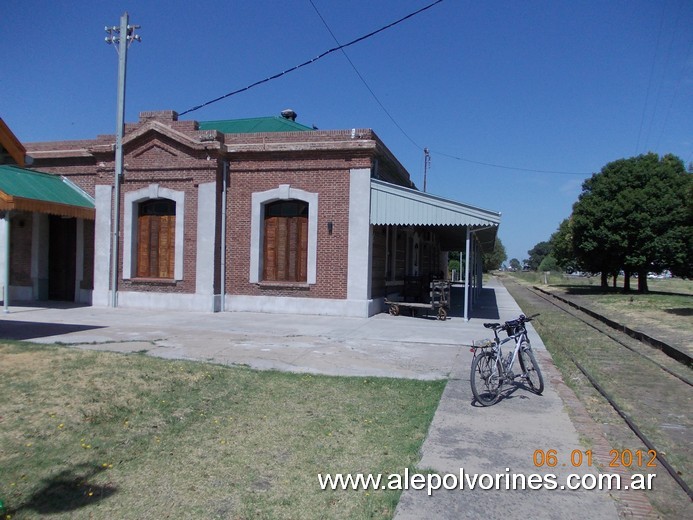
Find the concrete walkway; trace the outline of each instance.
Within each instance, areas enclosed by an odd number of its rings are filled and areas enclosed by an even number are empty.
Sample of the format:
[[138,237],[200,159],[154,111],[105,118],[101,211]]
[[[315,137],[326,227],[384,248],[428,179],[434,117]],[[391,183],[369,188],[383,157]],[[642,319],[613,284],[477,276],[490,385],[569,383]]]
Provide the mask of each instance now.
[[[559,488],[569,473],[598,473],[595,467],[572,468],[569,461],[572,450],[585,450],[548,376],[543,396],[537,396],[520,387],[490,409],[474,406],[469,383],[470,343],[490,335],[483,322],[514,319],[522,312],[499,281],[490,281],[469,322],[457,316],[442,322],[432,318],[379,315],[368,319],[243,313],[192,313],[86,307],[11,307],[11,313],[0,316],[0,338],[29,340],[34,342],[75,344],[79,348],[125,352],[146,351],[150,355],[166,358],[206,360],[226,364],[241,364],[260,369],[274,369],[335,375],[381,376],[426,379],[450,378],[426,439],[419,468],[458,475],[462,468],[466,474],[556,474]],[[472,490],[439,490],[429,497],[425,491],[404,491],[396,512],[397,520],[428,518],[500,518],[508,514],[543,518],[618,519],[614,502],[605,492],[554,490],[496,491]],[[534,450],[557,450],[560,464],[555,468],[536,468],[533,463]],[[530,338],[541,364],[551,360],[535,330],[529,326]]]

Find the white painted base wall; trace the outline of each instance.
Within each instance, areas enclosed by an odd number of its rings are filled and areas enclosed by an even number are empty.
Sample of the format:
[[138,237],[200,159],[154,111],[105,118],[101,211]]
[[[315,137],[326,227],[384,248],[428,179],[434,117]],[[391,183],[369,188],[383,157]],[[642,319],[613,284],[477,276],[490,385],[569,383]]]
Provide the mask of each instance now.
[[347,300],[261,296],[248,296],[226,295],[225,306],[226,311],[247,312],[259,312],[277,314],[292,314],[338,316],[355,317],[369,317],[382,311],[383,305],[383,299],[369,300]]
[[[218,312],[219,298],[212,295],[185,294],[160,293],[125,291],[119,291],[117,297],[117,303],[119,307],[151,309],[191,311],[202,312]],[[98,306],[108,306],[110,303],[110,290],[105,294],[94,294],[93,305]]]

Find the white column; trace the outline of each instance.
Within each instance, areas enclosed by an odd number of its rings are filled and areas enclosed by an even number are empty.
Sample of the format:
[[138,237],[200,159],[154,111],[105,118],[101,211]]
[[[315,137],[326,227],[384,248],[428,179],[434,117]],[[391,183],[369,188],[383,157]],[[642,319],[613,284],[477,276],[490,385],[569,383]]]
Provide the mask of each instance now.
[[216,182],[211,182],[198,185],[197,243],[196,248],[196,294],[209,296],[210,311],[215,309],[213,300],[214,288],[215,257],[214,259],[215,237],[216,197]]
[[113,187],[109,185],[97,185],[95,188],[95,233],[94,256],[94,277],[93,304],[99,306],[107,306],[110,300],[109,296],[110,278],[111,232],[111,220],[112,216],[111,205]]
[[2,253],[3,269],[3,289],[4,311],[5,313],[9,313],[9,295],[10,273],[10,211],[5,211],[4,216],[1,220],[3,225],[0,228],[0,236],[1,242],[0,247],[5,250],[3,255]]
[[370,169],[351,169],[350,174],[349,207],[348,252],[347,299],[352,300],[361,300],[366,301],[370,299],[371,272],[372,255],[371,250],[370,201]]

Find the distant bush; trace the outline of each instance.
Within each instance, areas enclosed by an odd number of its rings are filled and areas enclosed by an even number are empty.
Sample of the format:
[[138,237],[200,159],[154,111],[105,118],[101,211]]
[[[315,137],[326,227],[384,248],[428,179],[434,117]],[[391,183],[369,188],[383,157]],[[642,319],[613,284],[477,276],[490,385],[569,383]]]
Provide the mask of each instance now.
[[549,271],[556,272],[560,272],[561,270],[556,259],[550,254],[545,256],[538,267],[538,271],[541,272]]

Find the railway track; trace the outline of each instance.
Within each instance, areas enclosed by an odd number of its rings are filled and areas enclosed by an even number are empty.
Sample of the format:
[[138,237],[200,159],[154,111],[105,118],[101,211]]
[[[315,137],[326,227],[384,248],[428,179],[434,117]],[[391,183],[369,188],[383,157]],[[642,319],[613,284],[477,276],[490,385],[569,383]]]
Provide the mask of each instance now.
[[[635,348],[624,341],[615,334],[610,332],[607,327],[595,324],[597,320],[584,318],[577,313],[570,310],[567,305],[560,305],[546,295],[549,293],[533,287],[526,289],[569,315],[579,320],[600,333],[606,336],[620,345],[658,367],[689,386],[693,386],[693,381],[688,374],[678,372],[664,365],[649,355],[653,348],[648,342],[635,338],[644,347],[640,349]],[[681,362],[680,358],[670,356],[665,350],[664,353],[673,359]]]
[[[693,423],[689,413],[693,399],[693,383],[690,366],[673,359],[651,346],[613,329],[565,303],[539,291],[512,281],[505,286],[531,308],[522,307],[525,313],[541,312],[542,316],[536,320],[535,325],[550,350],[559,351],[584,377],[589,384],[602,397],[649,452],[656,452],[657,465],[665,469],[679,491],[668,491],[677,494],[684,510],[690,511],[693,494],[689,483],[693,452],[690,439]],[[657,498],[661,503],[670,500],[665,494]]]

